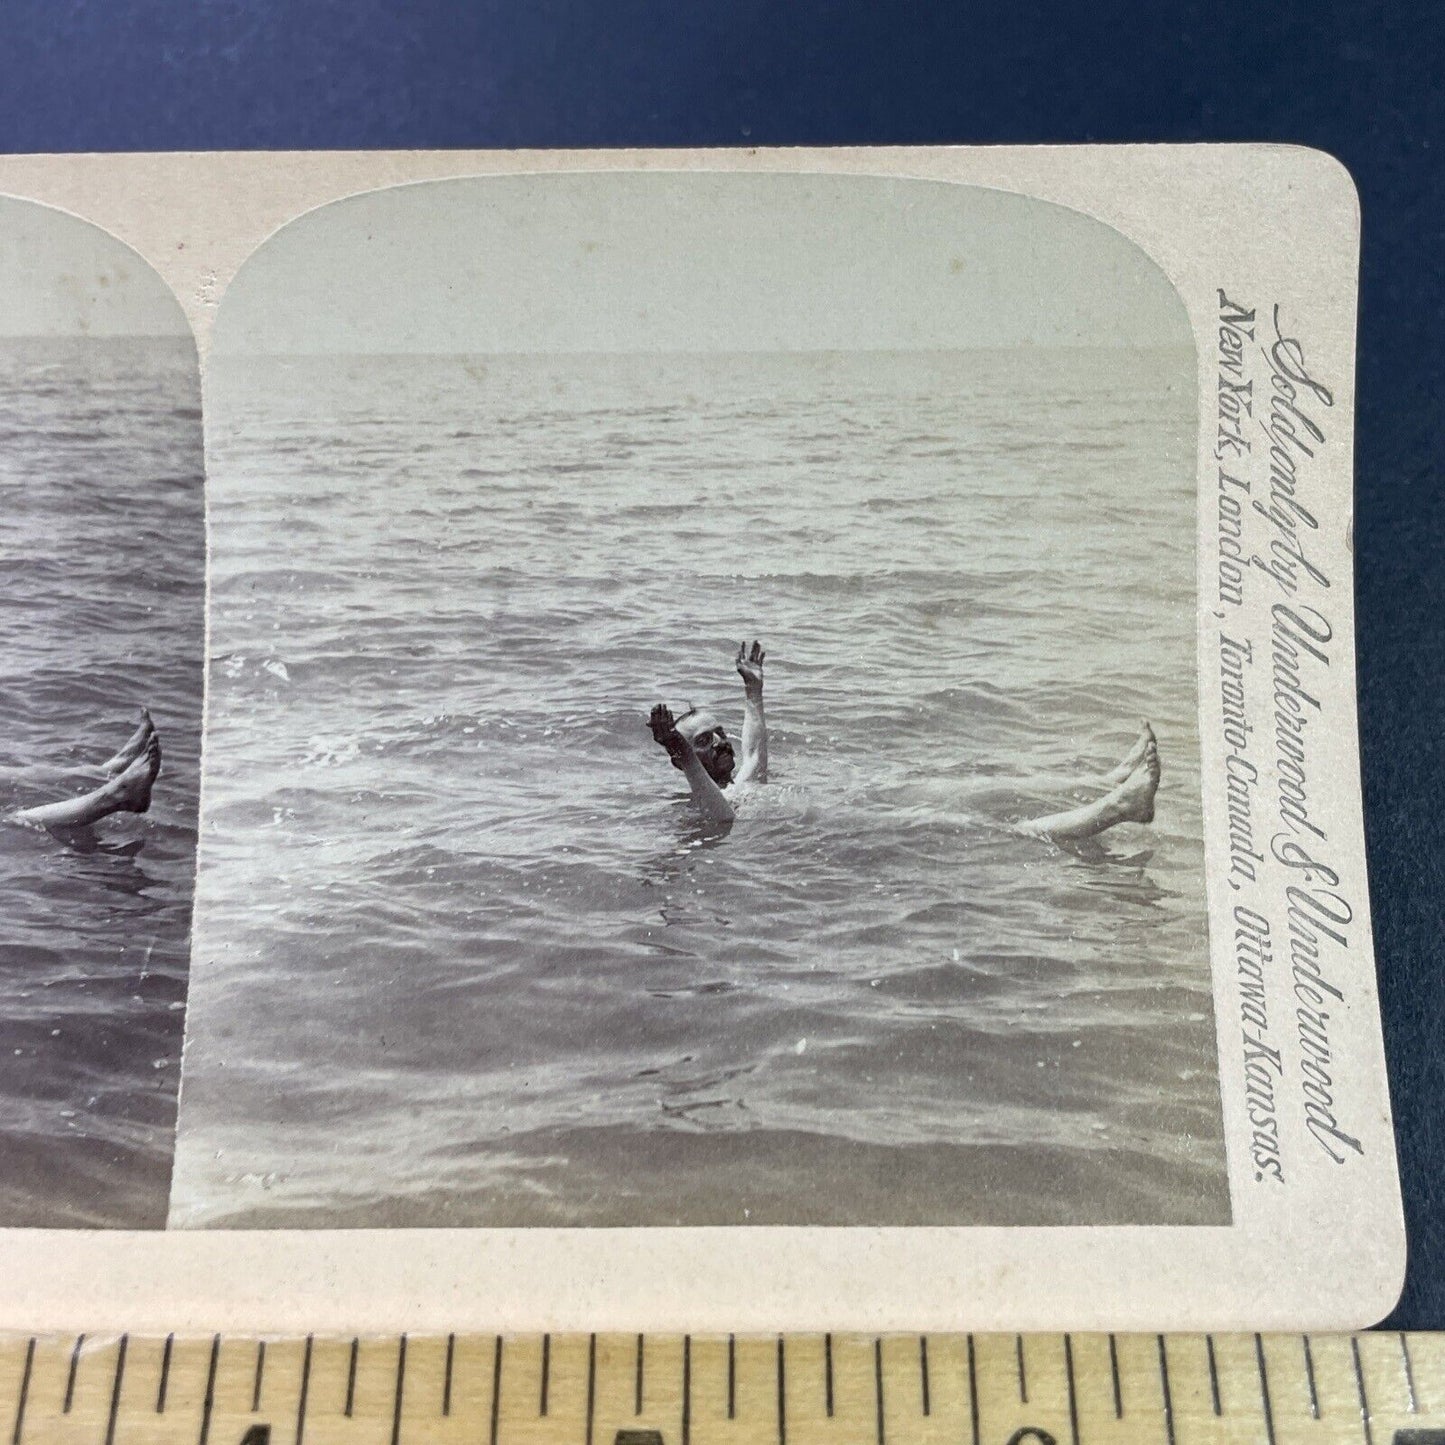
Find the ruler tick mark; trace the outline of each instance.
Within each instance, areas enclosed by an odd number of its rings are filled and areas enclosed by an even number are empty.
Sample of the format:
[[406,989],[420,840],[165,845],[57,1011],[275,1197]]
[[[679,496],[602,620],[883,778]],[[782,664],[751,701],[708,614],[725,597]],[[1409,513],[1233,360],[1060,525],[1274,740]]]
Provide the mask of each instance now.
[[1275,1445],[1275,1433],[1271,1395],[1268,1379],[1268,1373],[1262,1338],[1257,1332],[1254,1337],[1257,1366],[1260,1384],[1262,1405],[1267,1436],[1270,1445]]
[[967,1337],[967,1354],[970,1395],[971,1435],[972,1445],[980,1445],[980,1416],[977,1383],[975,1347],[974,1335],[970,1332]]
[[391,1437],[391,1445],[400,1445],[401,1426],[404,1396],[404,1386],[408,1338],[406,1333],[402,1333],[399,1339],[396,1377],[394,1390],[393,1419]]
[[313,1336],[309,1334],[306,1338],[302,1365],[297,1415],[295,1445],[303,1445],[305,1423],[314,1340]]
[[1076,1385],[1071,1334],[1064,1333],[1064,1346],[1071,1438],[1071,1445],[1079,1445],[1079,1428]]
[[922,1412],[925,1417],[931,1415],[930,1387],[928,1353],[927,1339],[926,1335],[920,1335],[919,1340],[921,1395]]
[[1318,1420],[1320,1416],[1320,1412],[1311,1342],[1309,1335],[1305,1333],[1302,1337],[1304,1358],[1312,1418]]
[[586,1445],[592,1445],[594,1426],[596,1372],[596,1334],[592,1332],[589,1336],[586,1408],[586,1422],[585,1437]]
[[71,1411],[80,1355],[86,1336],[80,1333],[76,1338],[71,1355],[63,1405],[63,1413],[67,1414]]
[[1157,1336],[1160,1375],[1166,1432],[1169,1445],[1175,1445],[1175,1429],[1172,1396],[1170,1382],[1166,1339],[1162,1333]]
[[1354,1371],[1357,1383],[1360,1410],[1366,1445],[1373,1445],[1373,1434],[1368,1400],[1357,1336],[1351,1335],[1351,1346]]
[[168,1382],[174,1343],[174,1333],[167,1336],[163,1349],[155,1408],[155,1413],[164,1413],[166,1406]]
[[1015,1354],[1019,1396],[1021,1403],[1029,1403],[1023,1338],[1021,1334],[1016,1334],[1015,1341],[1016,1345]]
[[834,1381],[833,1366],[832,1333],[826,1333],[824,1339],[825,1387],[825,1408],[827,1417],[832,1418],[834,1414]]
[[785,1337],[780,1334],[777,1338],[777,1359],[776,1366],[777,1388],[777,1432],[779,1445],[786,1445],[786,1376]]
[[1210,1380],[1212,1407],[1214,1415],[1218,1418],[1222,1413],[1222,1404],[1221,1399],[1214,1339],[1212,1334],[1206,1334],[1205,1338],[1207,1358]]
[[548,1405],[550,1366],[550,1333],[544,1333],[541,1345],[541,1369],[539,1411],[540,1417],[546,1417],[548,1413]]
[[682,1445],[690,1445],[691,1431],[691,1340],[690,1335],[685,1335],[683,1342],[683,1369],[681,1419],[681,1429]]
[[105,1440],[105,1445],[114,1445],[115,1436],[128,1343],[128,1335],[122,1334],[119,1344],[112,1390]]
[[735,1336],[730,1333],[728,1339],[728,1416],[730,1420],[735,1418],[736,1388],[736,1351]]
[[1118,1360],[1116,1336],[1112,1332],[1108,1336],[1115,1419],[1121,1419],[1123,1415],[1123,1408],[1121,1382]]
[[443,1417],[449,1417],[451,1412],[451,1405],[454,1363],[455,1343],[455,1333],[448,1333],[444,1372],[442,1411]]
[[1399,1335],[1399,1341],[1409,1400],[1411,1413],[1418,1413],[1419,1408],[1412,1361],[1408,1341],[1406,1334],[1402,1331]]
[[877,1445],[885,1445],[884,1391],[881,1338],[874,1338],[875,1421]]
[[37,1342],[32,1336],[28,1341],[20,1388],[12,1439],[12,1445],[21,1445],[24,1422]]
[[258,1341],[251,1408],[252,1413],[259,1411],[262,1393],[266,1348],[265,1340]]
[[359,1338],[353,1337],[350,1348],[346,1393],[343,1413],[348,1419],[353,1416],[359,1347]]
[[500,1334],[495,1338],[489,1439],[490,1445],[497,1445],[502,1374],[503,1338]]
[[209,1439],[215,1396],[215,1386],[221,1338],[220,1334],[215,1334],[212,1339],[205,1392],[203,1400],[202,1415],[198,1445],[206,1445]]

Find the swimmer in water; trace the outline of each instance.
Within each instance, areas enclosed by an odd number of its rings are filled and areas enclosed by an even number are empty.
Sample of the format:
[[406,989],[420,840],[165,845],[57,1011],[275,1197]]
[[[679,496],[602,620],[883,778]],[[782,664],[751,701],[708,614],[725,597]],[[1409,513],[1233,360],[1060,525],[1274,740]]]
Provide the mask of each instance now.
[[158,733],[148,711],[143,708],[141,723],[119,752],[100,766],[108,780],[86,794],[70,799],[19,810],[10,815],[12,821],[48,828],[77,828],[87,826],[117,812],[145,813],[150,807],[152,789],[161,767],[161,752]]
[[[649,723],[654,740],[667,751],[673,764],[686,775],[692,796],[705,822],[728,823],[736,817],[736,790],[741,784],[767,781],[767,736],[763,705],[763,650],[755,640],[749,649],[741,644],[734,662],[746,689],[742,765],[737,767],[732,745],[723,727],[706,711],[693,708],[676,717],[664,703],[653,707]],[[1123,822],[1150,823],[1154,816],[1154,801],[1161,775],[1156,736],[1146,720],[1135,743],[1123,761],[1097,782],[1108,791],[1093,801],[1065,811],[1021,822],[1018,826],[1024,832],[1062,842],[1089,839]]]
[[676,717],[664,703],[654,707],[648,723],[655,741],[667,751],[673,765],[686,775],[693,799],[705,821],[712,823],[730,823],[736,815],[734,800],[741,785],[766,782],[768,762],[767,735],[763,701],[763,672],[765,653],[756,639],[749,649],[746,643],[740,644],[734,664],[744,683],[745,698],[741,767],[737,765],[733,747],[723,726],[706,711],[693,708]]

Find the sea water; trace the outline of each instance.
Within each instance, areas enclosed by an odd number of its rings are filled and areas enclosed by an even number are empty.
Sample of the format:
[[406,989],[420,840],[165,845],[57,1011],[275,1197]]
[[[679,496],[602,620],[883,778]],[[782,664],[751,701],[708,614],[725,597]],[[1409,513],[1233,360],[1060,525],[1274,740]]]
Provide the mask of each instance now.
[[[172,1222],[185,1226],[809,1223],[1199,1223],[1229,1218],[1204,917],[1195,666],[1194,376],[1189,352],[1031,351],[909,354],[218,358],[208,382],[212,556],[210,695],[195,959]],[[742,799],[731,830],[706,831],[645,722],[655,701],[708,705],[738,739],[743,705],[733,654],[755,636],[765,644],[771,780]],[[1069,787],[1121,759],[1147,716],[1157,731],[1164,768],[1155,823],[1068,848],[1021,834],[1014,822],[1098,794]]]

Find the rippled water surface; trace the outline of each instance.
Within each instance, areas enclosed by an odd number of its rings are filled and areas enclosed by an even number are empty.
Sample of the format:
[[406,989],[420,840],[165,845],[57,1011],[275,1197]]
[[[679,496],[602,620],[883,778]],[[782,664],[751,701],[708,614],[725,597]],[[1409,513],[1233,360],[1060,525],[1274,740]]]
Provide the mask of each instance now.
[[[211,695],[193,998],[172,1219],[179,1225],[1224,1222],[1228,1214],[1206,952],[1195,723],[1193,373],[1188,353],[1035,352],[520,358],[304,358],[219,361],[213,374]],[[658,698],[704,701],[741,727],[736,641],[757,636],[767,644],[772,781],[745,798],[730,833],[705,834],[644,721]],[[1020,834],[1010,822],[1073,798],[1067,781],[1114,764],[1147,714],[1158,730],[1165,769],[1156,822],[1067,850]]]
[[0,755],[0,813],[89,791],[103,780],[95,767],[125,741],[146,703],[162,732],[165,762],[148,816],[118,816],[65,835],[0,821],[0,1224],[155,1227],[166,1221],[194,873],[203,637],[204,537],[199,389],[193,347],[186,342],[91,340],[77,342],[0,339],[0,685],[6,737]]

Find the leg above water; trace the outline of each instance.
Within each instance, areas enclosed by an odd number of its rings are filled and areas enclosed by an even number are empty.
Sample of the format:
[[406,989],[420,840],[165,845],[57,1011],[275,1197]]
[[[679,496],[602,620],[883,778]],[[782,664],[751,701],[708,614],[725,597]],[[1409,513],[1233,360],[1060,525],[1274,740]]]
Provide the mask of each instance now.
[[1125,779],[1098,800],[1071,810],[1024,822],[1020,826],[1023,831],[1061,841],[1067,841],[1093,837],[1107,829],[1126,822],[1150,823],[1154,816],[1154,801],[1161,775],[1157,744],[1150,729],[1141,759]]
[[161,752],[158,734],[153,729],[145,744],[144,751],[117,775],[91,792],[76,798],[17,811],[11,815],[14,821],[50,828],[84,827],[117,812],[145,813],[149,809],[153,786],[161,767]]

